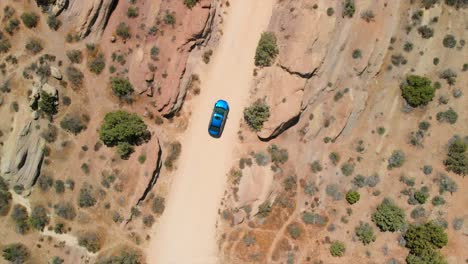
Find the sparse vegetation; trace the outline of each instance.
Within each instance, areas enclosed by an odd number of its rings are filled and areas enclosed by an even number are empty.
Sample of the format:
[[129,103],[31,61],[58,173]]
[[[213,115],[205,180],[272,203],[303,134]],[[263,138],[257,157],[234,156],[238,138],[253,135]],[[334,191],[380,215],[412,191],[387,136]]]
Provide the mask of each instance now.
[[427,39],[432,38],[434,34],[434,30],[430,27],[426,25],[422,26],[421,25],[418,29],[418,33],[420,34],[422,38]]
[[439,77],[446,80],[449,85],[454,85],[456,83],[457,73],[451,69],[446,69],[440,73]]
[[103,53],[99,53],[98,55],[93,58],[90,58],[88,62],[88,67],[90,71],[98,75],[104,70],[105,66],[105,60],[104,55]]
[[379,228],[382,232],[388,231],[393,232],[398,231],[403,229],[406,224],[405,214],[403,210],[394,203],[394,202],[387,198],[385,198],[380,205],[377,206],[376,211],[372,215],[372,220]]
[[139,11],[138,7],[130,6],[127,10],[127,17],[131,18],[135,18],[138,17],[139,13]]
[[439,112],[437,113],[436,118],[439,122],[446,122],[450,124],[454,124],[457,122],[458,118],[458,114],[451,108],[447,109],[449,110]]
[[49,15],[47,19],[47,23],[50,29],[57,31],[60,27],[62,24],[62,23],[55,15],[51,14],[52,15]]
[[29,216],[27,210],[24,206],[17,204],[13,207],[11,214],[11,217],[15,223],[16,225],[16,232],[23,235],[27,233],[30,229],[29,224]]
[[348,162],[344,163],[341,167],[341,171],[345,176],[349,176],[353,174],[355,165],[353,163]]
[[361,18],[367,22],[370,23],[368,22],[374,21],[375,15],[372,10],[367,10],[361,13]]
[[323,226],[327,223],[327,218],[318,214],[306,211],[302,215],[302,220],[307,224]]
[[82,62],[83,56],[81,51],[79,50],[68,50],[66,54],[71,63],[75,63],[80,64]]
[[9,19],[5,27],[5,31],[12,35],[18,30],[19,30],[20,21],[19,20],[15,18],[10,18],[12,19]]
[[78,244],[83,247],[87,249],[90,252],[94,253],[98,252],[101,248],[101,243],[102,243],[97,233],[91,232],[86,232],[81,234],[78,238]]
[[76,213],[75,208],[71,203],[65,202],[60,202],[54,206],[55,214],[64,219],[72,221],[76,217]]
[[35,207],[32,211],[31,216],[29,220],[32,227],[37,230],[42,231],[43,231],[44,227],[48,224],[50,220],[46,208],[40,205]]
[[103,258],[97,261],[97,264],[141,264],[142,262],[142,257],[140,253],[134,250],[130,249],[124,249],[117,255],[112,256],[107,258]]
[[79,133],[85,129],[86,129],[86,126],[82,118],[79,117],[75,114],[66,114],[60,123],[61,128],[75,135],[79,134]]
[[392,152],[392,154],[388,160],[388,163],[387,168],[391,170],[391,169],[396,168],[402,167],[404,163],[406,160],[406,156],[403,151],[399,150],[396,150]]
[[132,37],[129,26],[124,22],[121,22],[117,27],[115,34],[124,40],[122,41],[125,41],[131,38]]
[[255,65],[257,66],[264,67],[271,66],[272,64],[279,52],[275,35],[271,32],[264,32],[262,34],[256,50],[255,61]]
[[343,9],[342,16],[345,17],[353,17],[354,14],[356,9],[355,6],[354,0],[345,0],[343,3]]
[[341,158],[339,154],[340,153],[335,152],[331,152],[329,155],[329,158],[330,160],[333,164],[334,165],[336,166],[339,162]]
[[177,161],[177,160],[180,155],[182,148],[181,142],[175,141],[171,143],[170,143],[168,147],[169,147],[169,153],[164,162],[165,167],[171,170],[174,168],[174,162]]
[[97,201],[92,192],[92,187],[88,184],[84,184],[81,188],[79,194],[78,205],[83,208],[91,207],[95,205],[97,202]]
[[81,71],[73,66],[70,66],[66,68],[66,75],[68,79],[74,88],[78,88],[82,86],[83,83],[84,75]]
[[152,205],[152,209],[153,213],[160,215],[164,212],[165,208],[165,201],[164,197],[159,196],[155,196],[157,197],[154,197]]
[[8,186],[6,182],[4,181],[2,177],[0,177],[0,216],[5,216],[8,212],[10,208],[12,197],[11,193],[8,190]]
[[43,49],[42,42],[38,39],[32,38],[27,42],[25,46],[26,50],[30,52],[31,54],[35,55],[42,51]]
[[21,19],[24,25],[29,28],[35,28],[37,25],[39,20],[39,16],[36,13],[32,12],[25,12],[21,15]]
[[263,127],[263,123],[267,121],[270,116],[270,108],[264,101],[258,100],[250,106],[244,109],[244,119],[249,126],[249,127],[255,131],[260,131]]
[[270,202],[268,200],[259,205],[258,211],[256,215],[257,216],[261,218],[265,218],[271,213],[272,209]]
[[170,25],[173,26],[177,23],[176,22],[175,12],[169,12],[169,10],[166,10],[166,12],[164,16],[163,20],[166,25]]
[[289,235],[294,239],[299,239],[301,237],[302,233],[302,229],[300,225],[296,223],[291,223],[293,224],[288,225],[287,230]]
[[200,1],[198,0],[184,0],[184,4],[190,9],[191,9]]
[[268,147],[268,153],[269,153],[271,157],[271,161],[276,164],[284,164],[288,159],[288,153],[287,149],[282,149],[277,146],[278,145],[273,144]]

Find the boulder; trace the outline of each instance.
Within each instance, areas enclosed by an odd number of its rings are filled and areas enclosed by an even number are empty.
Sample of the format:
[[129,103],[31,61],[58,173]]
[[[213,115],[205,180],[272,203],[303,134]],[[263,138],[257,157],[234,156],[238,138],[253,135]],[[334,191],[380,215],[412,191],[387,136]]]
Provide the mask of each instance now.
[[51,72],[51,76],[58,80],[62,80],[62,74],[60,70],[58,68],[54,67],[51,66],[50,68]]
[[33,111],[31,116],[34,120],[38,120],[39,118],[39,113],[37,111]]

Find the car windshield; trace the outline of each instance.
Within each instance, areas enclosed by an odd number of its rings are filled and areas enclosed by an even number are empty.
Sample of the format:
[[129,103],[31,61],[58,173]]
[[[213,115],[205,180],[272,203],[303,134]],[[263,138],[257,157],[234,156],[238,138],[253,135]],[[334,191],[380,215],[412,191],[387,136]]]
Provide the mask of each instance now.
[[217,132],[221,131],[220,130],[220,128],[212,125],[210,126],[210,130]]
[[219,114],[222,115],[226,114],[225,113],[225,110],[224,109],[219,107],[215,107],[214,111]]

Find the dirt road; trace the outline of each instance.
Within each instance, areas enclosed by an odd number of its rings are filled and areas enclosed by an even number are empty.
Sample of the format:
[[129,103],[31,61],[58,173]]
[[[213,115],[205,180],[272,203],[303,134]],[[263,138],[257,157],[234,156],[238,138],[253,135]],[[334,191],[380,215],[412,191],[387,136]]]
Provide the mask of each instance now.
[[[201,73],[202,79],[201,95],[193,101],[193,112],[190,123],[182,143],[183,148],[178,167],[166,205],[166,209],[159,224],[156,228],[147,253],[148,257],[148,263],[165,264],[180,263],[203,264],[218,263],[216,243],[216,222],[218,215],[218,207],[224,191],[226,179],[226,174],[232,163],[232,153],[236,143],[238,126],[242,116],[242,112],[247,102],[254,64],[255,49],[261,34],[267,27],[271,14],[274,0],[253,1],[249,0],[230,1],[231,5],[224,23],[223,35],[210,63],[210,66],[206,73]],[[223,136],[219,139],[212,139],[207,132],[208,123],[214,102],[218,99],[224,99],[229,102],[231,109]]]

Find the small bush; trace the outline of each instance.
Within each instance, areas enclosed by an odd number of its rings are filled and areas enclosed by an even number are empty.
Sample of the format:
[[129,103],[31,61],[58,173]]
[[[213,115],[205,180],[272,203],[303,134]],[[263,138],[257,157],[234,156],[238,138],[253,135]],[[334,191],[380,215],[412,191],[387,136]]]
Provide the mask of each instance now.
[[16,232],[20,234],[26,234],[29,230],[30,229],[29,224],[29,216],[27,210],[24,206],[17,204],[13,207],[11,214],[11,217],[14,221],[16,225]]
[[93,232],[85,232],[78,237],[78,244],[83,247],[87,249],[90,252],[94,253],[98,252],[101,248],[101,241],[97,234]]
[[136,7],[130,6],[127,10],[127,17],[131,18],[135,18],[138,17],[139,13],[139,11],[138,7]]
[[184,4],[190,9],[191,9],[200,1],[198,0],[184,0]]
[[413,43],[407,41],[407,43],[406,41],[403,47],[404,51],[409,52],[411,52],[412,51],[414,46]]
[[438,196],[433,197],[432,201],[431,201],[434,206],[438,206],[443,205],[446,203],[445,199],[441,196],[438,195]]
[[174,163],[179,157],[181,153],[181,150],[182,146],[180,142],[176,141],[169,144],[169,153],[164,162],[165,167],[171,170],[174,168]]
[[138,264],[143,263],[141,254],[134,250],[126,249],[122,250],[118,255],[112,256],[108,258],[101,259],[95,263],[98,264]]
[[422,38],[427,39],[432,38],[434,34],[434,30],[428,26],[426,25],[422,26],[421,25],[418,29],[418,33],[420,34]]
[[269,201],[266,201],[259,205],[257,214],[256,215],[261,218],[265,218],[271,213],[272,209],[271,205]]
[[76,217],[76,213],[75,208],[71,203],[60,202],[54,206],[55,214],[64,219],[72,221]]
[[345,176],[349,176],[353,174],[355,165],[351,163],[347,162],[348,163],[344,163],[341,167],[341,171]]
[[316,160],[312,162],[311,167],[312,172],[316,173],[322,171],[323,168],[320,162],[321,161]]
[[213,53],[214,52],[210,49],[211,50],[208,50],[204,52],[202,58],[203,56],[203,62],[204,60],[205,64],[208,64],[210,61],[211,57]]
[[251,128],[255,131],[260,131],[263,127],[263,123],[267,121],[269,119],[270,115],[270,108],[265,102],[258,100],[250,106],[244,109],[244,118],[246,122],[249,126]]
[[20,21],[18,19],[14,18],[10,19],[9,19],[5,28],[5,32],[6,31],[11,35],[12,35],[19,29]]
[[343,199],[343,195],[341,191],[340,190],[339,185],[335,184],[330,184],[326,186],[326,194],[332,198],[333,198],[334,201],[338,201]]
[[374,231],[370,224],[366,223],[360,223],[360,225],[355,228],[355,233],[359,240],[365,245],[370,244],[370,243],[375,241],[376,240],[376,236],[374,233]]
[[427,200],[429,197],[429,193],[421,190],[419,190],[414,193],[414,197],[418,202],[420,204],[424,204]]
[[58,110],[57,109],[57,97],[53,96],[46,92],[42,91],[40,97],[40,99],[38,103],[38,106],[41,111],[49,116],[53,116],[53,115],[57,114]]
[[329,155],[329,158],[330,160],[333,164],[334,165],[336,166],[339,162],[341,158],[339,154],[340,153],[335,152],[331,152]]
[[73,66],[70,66],[66,68],[66,74],[68,79],[71,83],[74,88],[78,88],[82,86],[84,77],[84,74],[78,69]]
[[355,6],[354,0],[345,0],[343,3],[343,7],[342,16],[345,17],[353,17],[354,14],[356,9]]
[[130,143],[126,142],[119,142],[117,145],[117,153],[119,154],[120,158],[124,159],[128,159],[133,152],[134,152],[134,148],[133,147]]
[[11,47],[11,44],[9,40],[7,39],[0,39],[0,53],[8,53]]
[[80,64],[82,62],[83,56],[81,51],[79,50],[68,50],[66,54],[71,63],[75,63]]
[[390,200],[386,198],[382,202],[381,204],[377,206],[376,211],[372,215],[372,220],[379,228],[382,232],[389,231],[394,232],[403,229],[406,224],[405,214],[404,211]]
[[153,200],[152,206],[152,210],[154,214],[160,215],[164,212],[165,208],[165,198],[160,196],[156,196]]
[[258,66],[264,67],[271,66],[272,64],[279,52],[277,45],[277,41],[275,36],[274,33],[270,32],[263,32],[260,39],[256,50],[255,61],[255,65]]
[[39,16],[36,13],[32,12],[25,12],[21,15],[21,19],[24,25],[29,28],[33,28],[37,26],[39,20]]
[[437,180],[439,185],[439,190],[440,194],[442,194],[446,192],[450,192],[452,194],[458,190],[458,186],[456,182],[451,179],[450,177],[445,174],[441,174]]
[[62,22],[54,15],[49,15],[47,19],[47,23],[50,29],[57,31],[60,27],[62,24]]
[[296,223],[295,223],[288,225],[287,230],[289,234],[292,238],[296,240],[296,239],[300,238],[302,234],[302,230],[300,225]]
[[357,49],[353,50],[352,54],[352,58],[355,59],[362,58],[362,51],[360,49]]
[[48,224],[50,220],[48,216],[48,213],[45,207],[41,206],[36,206],[32,211],[30,219],[30,223],[33,228],[40,231],[43,231],[44,227]]
[[341,257],[344,255],[346,248],[344,243],[340,241],[335,241],[331,244],[330,249],[330,254],[334,257]]
[[327,8],[326,12],[328,16],[333,16],[334,14],[334,9],[332,7],[328,7],[330,8]]
[[360,196],[359,192],[355,191],[348,191],[346,195],[346,200],[347,200],[349,204],[354,204],[360,200]]
[[375,15],[372,10],[367,10],[361,13],[361,18],[367,22],[370,23],[368,22],[374,21]]
[[18,264],[25,263],[29,260],[30,256],[30,252],[29,250],[24,244],[20,243],[16,243],[12,244],[9,244],[4,247],[3,246],[2,252],[3,250],[3,255],[2,253],[3,258],[11,263]]
[[10,208],[10,203],[12,199],[12,195],[11,194],[8,190],[8,186],[6,182],[4,181],[2,177],[0,177],[0,216],[5,216],[8,212]]
[[160,52],[160,50],[157,46],[153,46],[150,51],[150,55],[152,60],[157,60]]
[[82,208],[86,208],[94,206],[97,202],[96,198],[93,196],[91,186],[87,184],[84,184],[80,190],[78,202],[78,205]]
[[60,124],[61,128],[75,135],[79,134],[79,133],[85,129],[86,129],[86,125],[85,124],[81,118],[73,114],[68,114],[61,120]]
[[457,41],[453,35],[449,34],[448,34],[444,37],[443,42],[443,46],[447,48],[454,48],[456,46],[457,42]]
[[129,26],[124,22],[121,22],[117,27],[116,31],[116,35],[123,39],[125,41],[131,38],[132,37]]
[[406,159],[406,157],[403,151],[399,150],[396,150],[392,152],[392,154],[388,160],[388,164],[387,168],[390,169],[402,167]]
[[30,39],[26,44],[25,46],[26,50],[30,52],[34,55],[35,55],[42,51],[43,49],[42,43],[40,40],[36,39]]
[[450,108],[446,111],[442,111],[437,113],[436,118],[439,122],[446,122],[450,124],[454,124],[457,122],[458,118],[458,114],[451,108]]
[[444,165],[445,165],[447,170],[463,176],[468,175],[468,144],[458,137],[456,140],[450,143],[447,155],[447,157],[444,161]]
[[166,25],[169,25],[174,26],[176,23],[175,13],[173,12],[169,12],[167,9],[164,17],[163,20]]
[[415,75],[411,75],[406,78],[406,83],[402,85],[401,89],[402,93],[402,97],[406,100],[407,103],[413,107],[417,107],[422,105],[426,105],[432,100],[435,95],[435,88],[431,85],[431,81],[425,77]]
[[117,97],[122,98],[129,97],[133,94],[134,90],[133,86],[127,78],[126,79],[118,77],[113,77],[115,78],[111,78],[111,84],[112,90]]
[[46,175],[40,175],[38,181],[38,185],[41,190],[41,191],[45,192],[48,191],[49,188],[53,186],[53,180],[50,176]]
[[440,73],[439,77],[446,80],[449,85],[454,85],[456,83],[457,73],[451,69],[445,69],[444,71]]
[[310,212],[304,212],[302,216],[302,220],[307,224],[323,226],[326,225],[327,221],[327,218],[318,214]]
[[273,144],[268,147],[268,153],[269,153],[271,157],[271,161],[276,164],[284,164],[288,159],[288,153],[287,149],[280,149],[277,145]]
[[104,55],[103,53],[99,53],[95,58],[90,59],[90,60],[88,63],[88,67],[90,71],[98,75],[104,70],[105,66],[105,60]]

